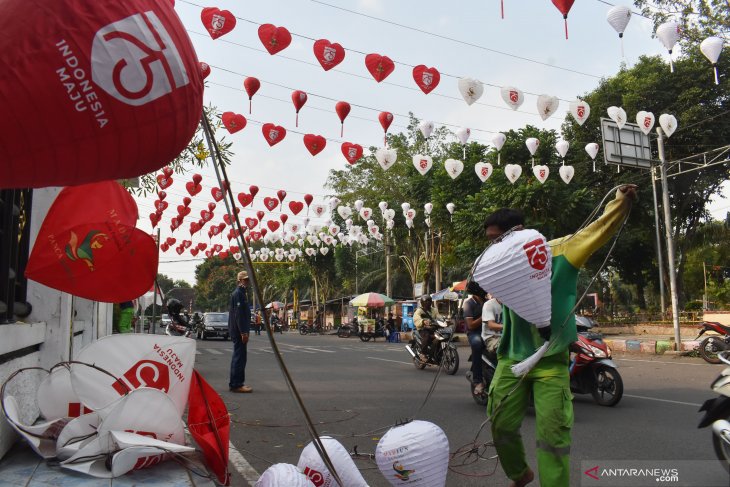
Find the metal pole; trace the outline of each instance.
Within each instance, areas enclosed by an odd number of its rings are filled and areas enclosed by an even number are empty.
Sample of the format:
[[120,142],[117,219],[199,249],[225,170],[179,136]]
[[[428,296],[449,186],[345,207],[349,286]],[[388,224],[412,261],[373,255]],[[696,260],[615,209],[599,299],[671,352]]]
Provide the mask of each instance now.
[[707,282],[706,265],[704,261],[703,262],[703,280],[704,284],[703,305],[703,310],[707,310],[708,308],[707,284]]
[[655,223],[656,245],[657,257],[658,261],[659,277],[660,307],[662,316],[664,316],[666,310],[665,297],[664,268],[662,249],[661,244],[659,212],[658,207],[656,184],[656,167],[652,164],[651,171],[651,177],[653,194],[654,210]]
[[667,256],[670,286],[670,291],[675,339],[675,346],[678,351],[681,347],[681,339],[679,325],[679,319],[678,298],[674,258],[675,254],[674,244],[672,234],[672,226],[669,200],[668,185],[666,175],[666,160],[664,150],[664,135],[661,128],[657,128],[658,138],[658,151],[661,162],[662,195],[667,252]]
[[386,231],[385,242],[385,254],[386,276],[386,295],[390,297],[392,293],[391,284],[390,267],[390,263],[389,259],[390,257],[390,248],[389,237]]
[[355,287],[356,295],[359,295],[358,280],[358,255],[359,251],[357,250],[356,249],[355,262]]
[[435,277],[435,286],[437,292],[441,290],[441,234],[439,230],[438,239],[438,260],[434,259]]
[[[158,286],[157,275],[155,278],[153,289],[152,318],[150,329],[152,334],[156,333],[155,319],[156,315],[156,301],[158,293]],[[156,241],[157,245],[157,250],[158,262],[159,260],[160,239],[161,237],[160,228],[158,228]],[[143,312],[144,315],[144,309]]]

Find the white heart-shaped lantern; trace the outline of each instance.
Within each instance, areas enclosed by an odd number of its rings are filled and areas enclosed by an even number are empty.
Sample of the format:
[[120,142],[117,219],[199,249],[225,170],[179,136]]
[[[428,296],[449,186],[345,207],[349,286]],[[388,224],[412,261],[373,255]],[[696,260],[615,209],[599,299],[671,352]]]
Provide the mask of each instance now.
[[420,155],[414,155],[412,159],[414,166],[421,175],[425,175],[431,168],[433,164],[432,158],[430,156]]
[[559,104],[559,100],[557,97],[545,94],[543,94],[538,97],[537,101],[537,105],[538,113],[541,116],[542,120],[546,120],[556,112],[558,108]]
[[611,106],[607,108],[607,113],[611,119],[615,122],[620,130],[623,128],[627,120],[627,116],[625,111],[622,107]]
[[418,127],[421,132],[425,138],[429,138],[432,133],[434,129],[434,122],[430,121],[422,121],[419,125]]
[[360,210],[359,214],[362,219],[367,220],[372,216],[372,209],[368,207],[365,207]]
[[444,166],[447,172],[452,179],[455,179],[462,173],[464,166],[463,162],[458,160],[452,159],[447,159],[444,164]]
[[534,175],[538,181],[543,185],[547,179],[550,171],[547,165],[535,165],[532,169]]
[[659,122],[667,137],[671,137],[671,136],[675,131],[677,127],[677,119],[673,115],[667,114],[662,114],[659,118]]
[[383,170],[388,170],[396,162],[397,158],[397,151],[394,149],[388,149],[380,148],[376,150],[375,156],[377,161]]
[[329,207],[323,204],[313,204],[312,206],[311,204],[311,209],[316,217],[321,217],[327,214],[328,208]]
[[559,168],[559,174],[562,180],[567,184],[569,184],[572,179],[574,175],[574,170],[573,166],[568,165],[564,165]]
[[469,78],[463,78],[458,81],[458,87],[462,96],[468,105],[470,105],[477,101],[482,95],[484,91],[483,84],[477,80]]
[[516,88],[511,86],[502,87],[500,91],[502,98],[508,106],[510,106],[513,110],[517,110],[521,106],[524,101],[524,95],[522,91]]
[[640,130],[646,135],[650,133],[655,124],[655,115],[651,112],[643,111],[639,111],[636,115],[636,122],[639,126]]
[[476,174],[481,181],[484,182],[492,175],[493,171],[493,167],[491,163],[478,162],[475,166],[475,170]]
[[345,219],[346,220],[353,214],[352,209],[348,206],[338,206],[337,211],[341,218]]
[[462,128],[458,130],[457,129],[456,135],[462,145],[466,144],[470,136],[471,132],[469,128]]
[[577,122],[578,124],[582,126],[588,118],[590,114],[590,105],[586,102],[582,100],[576,100],[571,102],[569,106],[570,112],[573,117]]
[[507,164],[504,169],[505,174],[508,180],[513,184],[518,180],[522,173],[522,166],[515,164]]

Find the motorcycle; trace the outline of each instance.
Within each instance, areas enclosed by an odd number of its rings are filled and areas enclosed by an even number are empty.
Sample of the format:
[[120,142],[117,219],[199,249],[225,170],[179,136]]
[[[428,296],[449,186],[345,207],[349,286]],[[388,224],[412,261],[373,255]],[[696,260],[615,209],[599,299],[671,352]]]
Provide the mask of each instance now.
[[730,351],[725,350],[718,353],[718,357],[719,361],[729,366],[724,369],[711,385],[714,392],[721,396],[705,401],[698,411],[704,411],[705,413],[697,428],[703,428],[712,424],[712,436],[713,446],[716,454],[726,471],[730,472],[730,423],[727,418],[730,418]]
[[307,322],[301,322],[298,327],[300,334],[304,335],[318,333],[316,334],[320,334],[324,333],[321,323],[316,323],[311,325]]
[[[571,360],[569,368],[571,393],[580,394],[591,394],[597,403],[604,406],[615,406],[621,400],[623,393],[623,382],[616,365],[611,359],[611,349],[603,342],[602,335],[589,331],[594,325],[590,319],[580,316],[576,316],[576,325],[578,332],[578,340],[570,345]],[[474,386],[471,371],[466,374],[470,384],[472,398],[479,406],[486,406],[488,399],[488,391],[496,369],[496,356],[489,356],[485,349],[481,356],[483,371],[484,392],[478,395],[474,395]]]
[[277,333],[283,334],[283,328],[280,320],[276,315],[272,315],[270,319],[270,324],[273,329],[274,333],[279,332]]
[[[416,329],[413,333],[413,338],[405,348],[412,357],[415,367],[421,370],[428,366],[438,366],[443,363],[446,373],[453,376],[458,371],[459,365],[459,356],[455,345],[451,340],[454,330],[454,326],[447,326],[447,324],[441,321],[437,321],[437,328],[434,333],[431,343],[430,350],[424,351],[422,345],[420,334]],[[426,361],[421,360],[421,354],[425,355]]]
[[193,333],[192,328],[188,324],[186,320],[181,316],[172,314],[171,317],[171,321],[167,325],[165,329],[165,333],[170,336],[178,336],[191,337]]
[[611,350],[602,339],[602,335],[590,331],[594,323],[588,318],[576,316],[576,325],[578,332],[578,340],[570,345],[571,359],[569,368],[571,393],[580,394],[591,394],[598,405],[610,407],[615,406],[621,400],[623,393],[623,383],[616,364],[611,359]]
[[707,362],[713,364],[717,364],[721,363],[718,353],[722,351],[730,349],[730,327],[721,324],[717,322],[702,322],[699,326],[700,331],[695,340],[698,340],[701,336],[707,332],[715,332],[718,334],[708,336],[703,339],[699,346],[699,352],[701,357]]
[[351,323],[341,324],[337,331],[337,336],[341,338],[349,338],[352,334],[357,332],[359,328],[355,318]]
[[380,320],[376,323],[376,327],[374,331],[364,331],[364,325],[361,329],[358,334],[361,341],[365,342],[369,342],[372,338],[374,342],[377,337],[387,338],[387,331],[382,320]]

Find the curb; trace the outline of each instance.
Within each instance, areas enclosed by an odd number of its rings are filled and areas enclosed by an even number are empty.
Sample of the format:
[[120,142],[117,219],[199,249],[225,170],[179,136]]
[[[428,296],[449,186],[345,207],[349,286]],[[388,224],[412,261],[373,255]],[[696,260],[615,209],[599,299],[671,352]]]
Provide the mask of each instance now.
[[680,355],[687,354],[697,349],[699,342],[695,340],[688,340],[682,341],[678,351],[674,351],[674,340],[657,340],[649,339],[645,340],[629,339],[604,339],[604,341],[613,351],[629,353],[638,353],[660,355]]

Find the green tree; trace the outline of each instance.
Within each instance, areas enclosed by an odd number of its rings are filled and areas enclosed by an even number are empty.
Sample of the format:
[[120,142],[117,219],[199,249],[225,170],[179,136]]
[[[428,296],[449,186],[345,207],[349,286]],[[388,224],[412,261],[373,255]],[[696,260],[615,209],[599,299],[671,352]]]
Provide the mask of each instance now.
[[727,42],[730,38],[730,3],[726,0],[634,0],[634,4],[641,9],[643,15],[649,18],[654,22],[655,28],[662,23],[669,20],[675,20],[680,22],[682,29],[682,38],[681,43],[695,46],[708,36],[722,36]]

